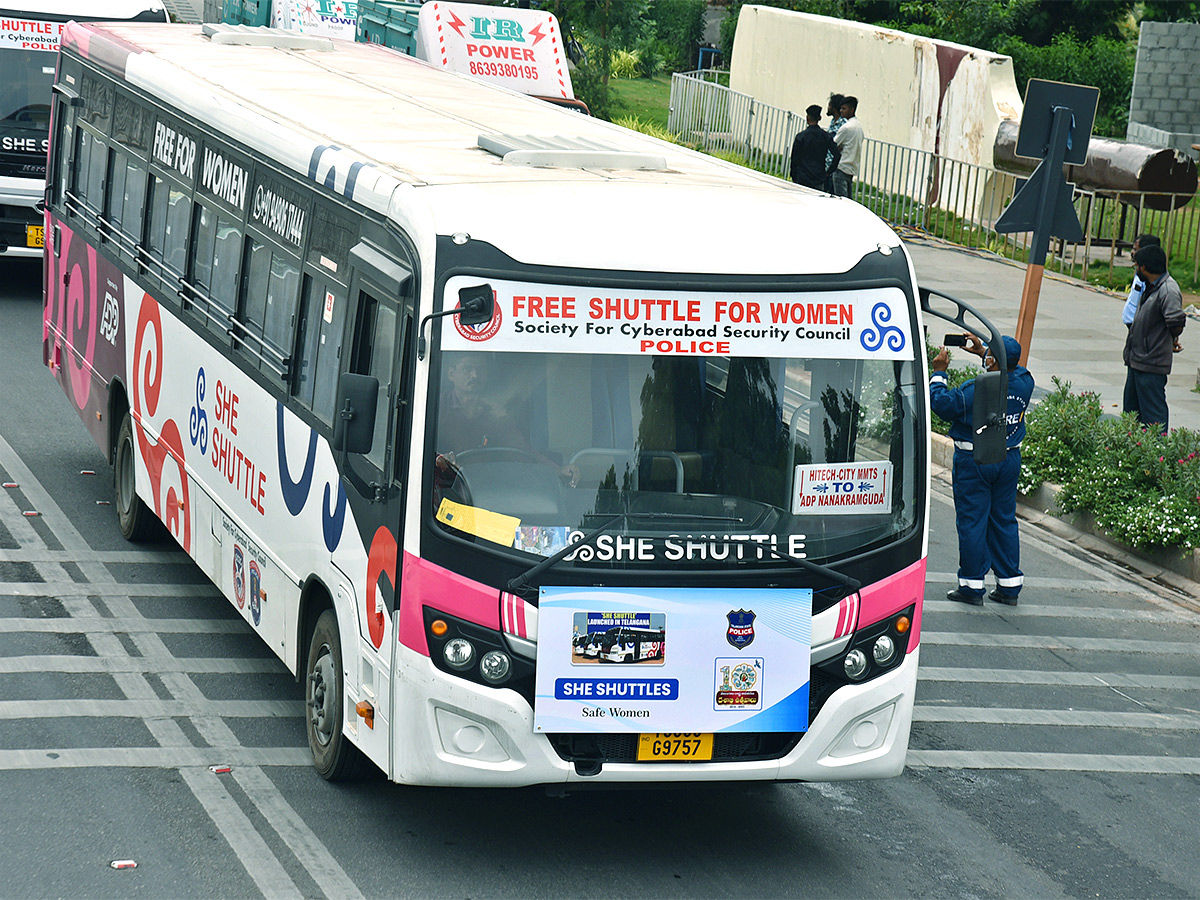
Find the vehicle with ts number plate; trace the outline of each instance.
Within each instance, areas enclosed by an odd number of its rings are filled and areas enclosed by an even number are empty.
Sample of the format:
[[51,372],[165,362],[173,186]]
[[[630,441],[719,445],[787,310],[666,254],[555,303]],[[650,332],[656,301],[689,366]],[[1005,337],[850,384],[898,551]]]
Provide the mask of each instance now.
[[[927,543],[929,440],[921,308],[910,262],[895,232],[858,204],[811,191],[366,44],[230,26],[71,24],[65,29],[53,99],[43,357],[114,466],[119,527],[134,541],[164,526],[306,687],[308,736],[317,770],[336,780],[368,760],[399,783],[460,786],[728,780],[822,780],[895,776],[904,765],[916,680]],[[599,665],[604,633],[613,627],[658,632],[672,649],[632,666]]]
[[34,257],[42,255],[44,218],[40,209],[45,189],[46,162],[49,139],[50,102],[60,35],[68,20],[168,21],[164,5],[156,0],[30,0],[18,7],[0,7],[0,255]]

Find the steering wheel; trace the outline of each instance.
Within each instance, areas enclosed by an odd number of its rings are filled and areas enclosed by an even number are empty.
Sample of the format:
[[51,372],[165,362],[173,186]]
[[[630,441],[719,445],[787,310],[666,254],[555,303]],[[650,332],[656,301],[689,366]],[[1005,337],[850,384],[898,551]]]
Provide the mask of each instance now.
[[15,110],[6,119],[21,123],[39,123],[44,120],[48,121],[49,115],[49,106],[44,104],[31,104]]
[[486,460],[492,462],[506,461],[506,457],[516,457],[507,461],[527,462],[541,465],[542,460],[535,454],[530,451],[520,448],[504,446],[484,446],[465,450],[454,454],[455,463],[460,465],[472,462],[480,462]]

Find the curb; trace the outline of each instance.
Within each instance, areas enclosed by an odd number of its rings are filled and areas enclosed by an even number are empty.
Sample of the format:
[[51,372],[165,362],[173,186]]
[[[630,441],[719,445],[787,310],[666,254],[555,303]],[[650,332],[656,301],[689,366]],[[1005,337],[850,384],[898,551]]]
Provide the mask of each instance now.
[[[1150,579],[1159,581],[1193,596],[1200,595],[1200,549],[1184,550],[1137,550],[1114,540],[1095,524],[1093,517],[1085,512],[1063,513],[1056,502],[1061,488],[1057,485],[1045,484],[1032,494],[1018,494],[1018,508],[1020,517],[1053,533],[1089,552],[1105,557]],[[952,469],[953,443],[947,436],[934,433],[931,437],[931,461],[946,470],[945,480],[950,481],[949,473]]]

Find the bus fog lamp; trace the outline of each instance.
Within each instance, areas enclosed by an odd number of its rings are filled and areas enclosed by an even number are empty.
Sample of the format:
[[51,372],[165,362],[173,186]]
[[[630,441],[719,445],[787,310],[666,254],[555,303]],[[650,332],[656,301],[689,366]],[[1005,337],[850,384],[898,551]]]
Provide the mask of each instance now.
[[843,661],[843,665],[846,676],[853,680],[859,680],[865,675],[868,665],[868,661],[865,653],[860,649],[854,649],[847,654]]
[[480,674],[485,681],[494,684],[499,684],[507,680],[511,672],[512,666],[511,658],[506,652],[498,650],[491,650],[483,655],[480,662]]
[[446,642],[443,651],[444,660],[452,669],[461,670],[468,668],[475,659],[475,648],[470,642],[462,638],[455,638]]
[[894,641],[888,635],[882,635],[876,641],[872,649],[872,655],[876,663],[881,666],[885,665],[891,661],[895,654],[896,649]]

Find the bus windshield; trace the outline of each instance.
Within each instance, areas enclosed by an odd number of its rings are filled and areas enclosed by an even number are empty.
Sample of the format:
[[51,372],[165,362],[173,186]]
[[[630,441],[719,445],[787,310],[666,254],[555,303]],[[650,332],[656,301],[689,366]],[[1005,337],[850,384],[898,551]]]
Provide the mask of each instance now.
[[[619,514],[626,522],[577,554],[579,561],[654,562],[711,567],[780,563],[778,554],[763,550],[765,543],[784,553],[829,560],[896,539],[914,527],[917,498],[913,468],[918,434],[917,368],[911,360],[587,354],[467,350],[443,352],[440,381],[434,385],[434,511],[441,527],[545,557]],[[654,548],[620,553],[624,535],[645,537]]]
[[50,107],[49,103],[54,80],[55,56],[42,49],[0,49],[0,81],[5,87],[0,93],[0,119],[6,127],[17,126],[40,135],[48,131]]

